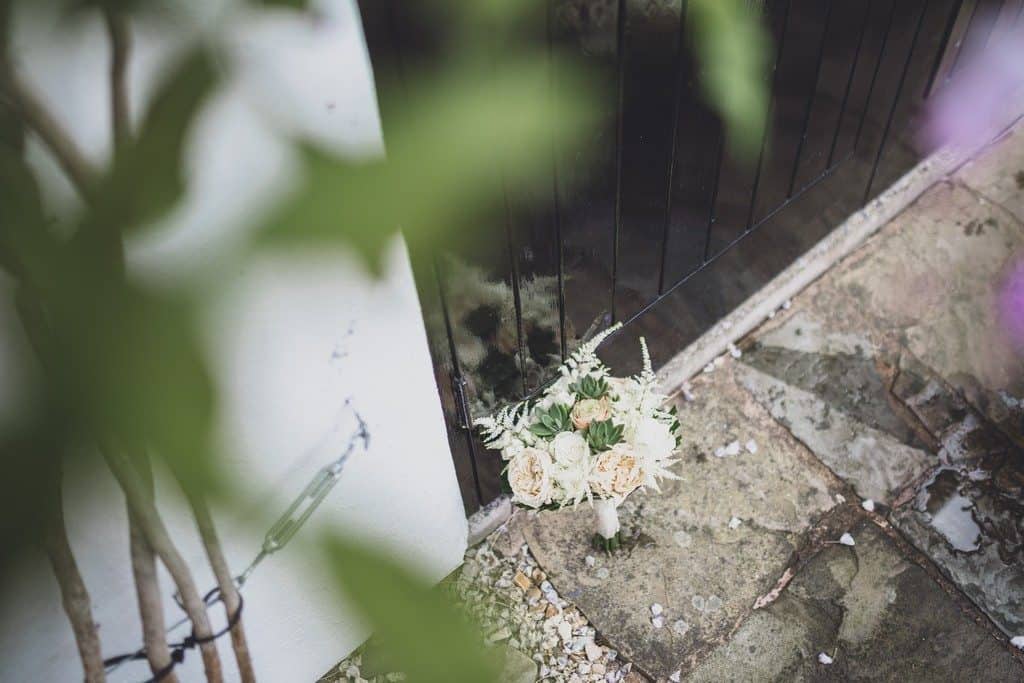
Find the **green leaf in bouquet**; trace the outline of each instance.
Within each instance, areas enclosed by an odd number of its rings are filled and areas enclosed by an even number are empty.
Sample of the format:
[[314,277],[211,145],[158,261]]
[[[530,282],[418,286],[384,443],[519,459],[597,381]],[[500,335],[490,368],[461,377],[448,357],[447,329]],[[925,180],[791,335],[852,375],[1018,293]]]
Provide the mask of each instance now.
[[554,404],[548,410],[538,409],[535,414],[537,422],[529,427],[530,431],[535,435],[542,438],[550,439],[560,432],[572,430],[572,425],[569,407],[561,404]]
[[570,389],[581,398],[588,399],[600,399],[608,394],[609,387],[604,378],[595,377],[590,375],[586,375],[578,381],[570,385]]
[[614,424],[611,418],[603,421],[596,421],[591,423],[587,430],[587,441],[592,451],[596,453],[604,451],[609,449],[616,444],[622,441],[623,437],[623,426]]

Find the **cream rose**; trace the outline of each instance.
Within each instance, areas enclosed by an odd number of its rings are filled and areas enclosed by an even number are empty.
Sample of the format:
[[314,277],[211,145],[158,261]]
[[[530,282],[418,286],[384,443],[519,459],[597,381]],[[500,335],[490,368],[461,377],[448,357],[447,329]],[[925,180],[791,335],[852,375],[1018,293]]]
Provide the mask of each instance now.
[[552,497],[553,487],[551,476],[552,463],[551,456],[546,451],[531,447],[526,447],[516,454],[509,463],[507,471],[507,478],[513,493],[513,501],[529,507],[540,507],[550,502]]
[[571,412],[571,418],[574,426],[578,429],[585,429],[593,422],[606,420],[611,417],[611,407],[606,397],[601,399],[583,399],[576,403]]
[[589,492],[588,482],[593,462],[587,442],[578,432],[561,432],[550,442],[550,448],[553,459],[552,476],[556,484],[563,492],[563,501],[577,503],[585,499]]
[[593,491],[600,496],[609,498],[622,499],[631,493],[643,483],[645,474],[642,467],[635,455],[623,444],[618,444],[611,449],[600,454],[594,466],[590,484]]

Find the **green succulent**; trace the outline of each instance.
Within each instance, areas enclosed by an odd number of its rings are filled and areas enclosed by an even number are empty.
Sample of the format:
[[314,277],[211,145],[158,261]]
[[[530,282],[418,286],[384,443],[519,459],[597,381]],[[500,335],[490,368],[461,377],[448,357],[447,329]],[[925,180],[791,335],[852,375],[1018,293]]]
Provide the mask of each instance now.
[[595,377],[590,375],[585,375],[578,381],[570,385],[570,389],[581,398],[588,399],[601,399],[608,393],[609,389],[608,385],[604,378]]
[[561,404],[554,404],[547,411],[539,407],[535,414],[537,422],[529,427],[530,431],[538,437],[550,439],[560,432],[573,430],[573,426],[571,420],[569,407]]
[[615,425],[611,419],[601,421],[596,421],[591,423],[587,430],[587,441],[592,451],[596,453],[604,451],[609,449],[623,439],[623,425]]

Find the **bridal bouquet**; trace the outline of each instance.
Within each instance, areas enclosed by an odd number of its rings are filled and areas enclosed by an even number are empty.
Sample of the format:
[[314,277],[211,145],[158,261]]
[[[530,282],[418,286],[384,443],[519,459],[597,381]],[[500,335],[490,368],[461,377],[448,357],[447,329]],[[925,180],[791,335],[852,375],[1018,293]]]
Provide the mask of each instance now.
[[595,352],[599,344],[621,325],[615,325],[578,348],[559,368],[560,377],[543,392],[542,397],[508,406],[491,417],[476,419],[489,449],[498,450],[507,464],[502,472],[515,504],[531,509],[558,509],[587,501],[595,509],[597,533],[605,549],[618,548],[620,527],[616,509],[630,493],[645,486],[658,490],[658,480],[679,478],[668,470],[681,440],[675,407],[664,409],[665,396],[658,393],[645,339],[640,339],[644,370],[637,376],[625,378],[612,377]]

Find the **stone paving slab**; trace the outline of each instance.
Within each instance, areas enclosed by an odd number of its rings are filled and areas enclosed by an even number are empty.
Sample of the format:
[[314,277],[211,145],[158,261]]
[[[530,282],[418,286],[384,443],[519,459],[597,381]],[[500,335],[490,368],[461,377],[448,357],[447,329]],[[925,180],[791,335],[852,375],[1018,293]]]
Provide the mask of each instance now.
[[948,575],[1011,637],[1024,633],[1024,452],[985,418],[972,411],[949,385],[933,375],[914,359],[904,359],[894,391],[937,436],[941,464],[921,486],[911,501],[891,514],[895,525]]
[[[591,550],[592,514],[587,508],[535,515],[524,529],[529,546],[554,585],[583,612],[612,645],[644,672],[662,678],[689,668],[727,638],[758,597],[773,587],[805,530],[835,504],[836,482],[826,470],[734,381],[732,363],[694,381],[695,401],[679,403],[684,440],[683,460],[676,468],[682,479],[664,486],[662,494],[634,494],[620,509],[624,530],[639,528],[649,539],[627,553],[605,556]],[[755,439],[756,454],[741,447],[739,454],[716,457],[714,453],[733,441],[743,445]],[[656,602],[665,608],[664,627],[653,627],[650,608]]]
[[744,352],[739,377],[744,387],[799,439],[839,476],[850,483],[861,497],[889,503],[909,484],[929,471],[936,463],[914,430],[892,408],[886,397],[888,389],[875,361],[875,345],[866,335],[830,330],[830,321],[820,319],[813,310],[800,310],[756,338],[756,342]]
[[956,179],[975,190],[1014,214],[1019,219],[1024,220],[1024,128],[1019,125],[1010,130],[1005,137],[998,141],[965,165],[956,175]]
[[[728,644],[715,651],[687,680],[696,682],[743,681],[846,681],[850,680],[919,681],[1019,681],[1024,679],[1024,667],[1010,651],[959,609],[949,596],[917,565],[907,562],[888,538],[868,521],[852,531],[855,547],[830,546],[813,558],[772,605],[752,613]],[[819,652],[833,658],[831,665],[818,661]]]

